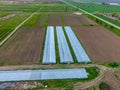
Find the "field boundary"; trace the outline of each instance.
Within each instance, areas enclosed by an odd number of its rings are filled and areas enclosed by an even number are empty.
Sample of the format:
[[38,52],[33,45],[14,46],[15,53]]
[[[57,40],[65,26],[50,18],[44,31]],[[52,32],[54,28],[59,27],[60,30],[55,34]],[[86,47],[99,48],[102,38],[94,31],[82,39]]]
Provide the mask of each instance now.
[[81,11],[85,13],[98,19],[108,24],[109,25],[110,25],[120,30],[120,27],[105,20],[97,16],[93,15],[93,14],[86,11],[78,7],[71,4],[66,1],[62,0],[59,0],[73,7],[77,8]]
[[0,47],[13,35],[21,26],[31,18],[32,18],[34,14],[35,14],[37,13],[33,13],[21,23],[8,35],[5,39],[0,42]]

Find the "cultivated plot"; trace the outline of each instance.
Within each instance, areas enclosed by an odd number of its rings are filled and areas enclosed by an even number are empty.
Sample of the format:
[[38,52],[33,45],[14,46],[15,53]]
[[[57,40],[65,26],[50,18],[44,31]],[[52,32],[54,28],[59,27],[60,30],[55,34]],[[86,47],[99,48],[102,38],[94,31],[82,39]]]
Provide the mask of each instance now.
[[40,59],[41,52],[44,38],[45,30],[44,28],[39,28],[41,29],[35,28],[25,28],[21,30],[14,35],[5,45],[0,48],[0,63],[2,63],[4,65],[9,65],[13,64],[11,65],[18,64],[28,64],[39,63]]
[[106,63],[110,62],[108,63],[113,62],[120,62],[120,37],[116,35],[108,30],[100,26],[92,26],[84,27],[86,26],[83,26],[79,27],[73,27],[74,31],[76,34],[78,38],[82,43],[88,54],[92,60],[94,62],[98,62],[102,63],[106,62]]

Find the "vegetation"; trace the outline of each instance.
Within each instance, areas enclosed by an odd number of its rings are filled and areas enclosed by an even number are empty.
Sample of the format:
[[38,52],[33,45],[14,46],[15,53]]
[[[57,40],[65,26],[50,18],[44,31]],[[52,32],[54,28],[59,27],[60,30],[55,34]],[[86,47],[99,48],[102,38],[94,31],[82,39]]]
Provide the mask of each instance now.
[[60,58],[58,45],[58,41],[57,36],[56,29],[54,30],[55,40],[55,47],[56,55],[56,59],[57,63],[60,63]]
[[[95,4],[91,3],[93,4],[87,3],[77,3],[73,1],[64,0],[62,1],[66,1],[71,4],[86,11],[91,13],[102,12],[110,12],[108,13],[112,12],[116,12],[114,14],[116,17],[117,15],[116,11],[117,12],[120,12],[120,7],[119,9],[120,6],[115,6],[107,5],[99,4]],[[120,36],[120,30],[118,30],[118,29],[113,27],[113,26],[108,25],[107,23],[103,22],[102,21],[95,18],[89,15],[85,15],[92,19],[96,22],[107,28],[114,33],[119,36]],[[118,26],[120,26],[120,22],[116,21],[101,15],[97,14],[94,14],[97,16],[105,20],[114,24]]]
[[119,66],[119,64],[115,62],[111,63],[110,62],[109,66],[114,68]]
[[99,85],[100,90],[110,90],[110,89],[109,85],[104,82],[101,82]]
[[86,68],[86,72],[87,71],[89,75],[88,74],[88,79],[86,80],[91,80],[97,78],[95,77],[99,76],[99,69],[96,67],[89,67],[91,68]]
[[[86,68],[86,71],[89,73],[88,78],[89,79],[73,79],[59,80],[46,80],[40,81],[44,86],[47,85],[48,88],[60,88],[58,87],[62,88],[65,88],[65,90],[74,90],[74,84],[76,84],[78,82],[83,82],[91,80],[95,78],[99,75],[98,68],[96,67],[88,67],[90,68]],[[37,87],[38,88],[34,88],[37,90],[41,89]],[[29,90],[33,90],[35,89],[31,89]],[[39,82],[39,81],[38,81],[38,82]]]
[[103,4],[99,4],[89,3],[80,3],[70,0],[64,0],[62,1],[66,1],[73,5],[77,6],[77,7],[92,13],[95,12],[120,12],[120,6],[115,6]]
[[2,41],[8,34],[9,36],[9,32],[10,34],[16,27],[18,25],[30,15],[28,14],[17,14],[16,16],[3,21],[0,23],[0,41]]
[[71,12],[76,11],[76,9],[68,5],[64,4],[41,4],[40,6],[40,10],[38,11],[43,12]]
[[[86,16],[94,21],[99,24],[103,26],[112,32],[119,36],[120,36],[120,30],[119,30],[116,28],[112,26],[111,26],[108,24],[94,17],[87,14],[84,15]],[[104,17],[103,15],[102,17]],[[105,16],[105,18],[106,18],[106,17]],[[109,19],[108,18],[108,20],[109,20]]]
[[[3,20],[0,24],[0,41],[1,41],[13,31],[19,24],[34,12],[37,12],[37,14],[36,14],[22,26],[25,27],[32,26],[36,25],[33,23],[35,23],[40,19],[40,15],[44,14],[42,15],[46,15],[45,16],[44,24],[42,25],[37,25],[34,27],[40,27],[38,26],[46,28],[47,26],[48,21],[49,17],[49,14],[46,14],[47,11],[47,13],[50,12],[72,12],[76,10],[75,8],[68,6],[70,5],[62,4],[44,4],[40,3],[26,4],[12,4],[4,3],[0,3],[0,17],[1,17],[11,14],[16,14],[16,16],[8,19],[7,20]],[[41,11],[43,13],[41,14]]]
[[36,24],[35,24],[40,18],[40,14],[34,14],[36,15],[32,15],[34,16],[26,22],[23,26],[25,27],[30,26],[36,26]]
[[112,23],[118,26],[120,26],[120,22],[116,20],[111,19],[102,15],[96,14],[95,15],[99,17]]
[[30,12],[28,13],[37,12],[35,11],[39,10],[39,5],[35,4],[24,4],[26,5],[22,4],[9,4],[5,3],[7,4],[0,4],[0,12],[14,12],[12,13],[17,12]]

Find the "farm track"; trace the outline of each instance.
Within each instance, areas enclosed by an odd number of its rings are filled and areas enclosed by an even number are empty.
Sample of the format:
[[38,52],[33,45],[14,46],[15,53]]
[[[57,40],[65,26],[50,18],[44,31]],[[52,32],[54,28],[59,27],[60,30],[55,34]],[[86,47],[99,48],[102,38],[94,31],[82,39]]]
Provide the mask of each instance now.
[[116,76],[110,71],[106,71],[105,74],[105,78],[104,82],[105,82],[110,86],[110,90],[120,90],[120,80],[116,78]]

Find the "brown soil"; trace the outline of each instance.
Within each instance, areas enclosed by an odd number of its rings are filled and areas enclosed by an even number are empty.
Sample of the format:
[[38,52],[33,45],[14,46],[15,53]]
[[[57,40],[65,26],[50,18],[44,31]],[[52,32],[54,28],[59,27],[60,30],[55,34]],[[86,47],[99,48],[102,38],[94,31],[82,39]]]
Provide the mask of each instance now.
[[[79,39],[80,40],[87,51],[88,54],[92,60],[92,61],[97,62],[103,63],[105,62],[109,63],[107,62],[112,62],[117,61],[115,62],[120,62],[120,37],[119,37],[113,33],[106,29],[98,25],[89,19],[81,15],[77,15],[71,14],[70,15],[66,14],[64,15],[62,15],[62,16],[64,20],[65,25],[69,25],[72,26]],[[49,17],[51,17],[49,21],[49,25],[61,25],[60,17],[57,15],[52,15]],[[92,25],[94,26],[91,26]]]
[[81,15],[70,14],[66,14],[62,16],[64,19],[65,25],[74,26],[80,26],[81,25],[85,26],[94,25],[98,25],[89,19]]
[[106,29],[100,26],[90,26],[88,27],[82,26],[78,27],[75,27],[73,28],[76,34],[82,43],[84,47],[87,51],[88,54],[92,60],[92,61],[97,62],[102,62],[100,63],[108,62],[112,62],[117,61],[115,62],[120,62],[120,37],[119,37],[113,33]]
[[43,43],[43,41],[45,30],[43,29],[28,28],[24,28],[26,29],[21,30],[16,34],[15,35],[12,39],[8,41],[4,47],[0,48],[0,59],[1,63],[10,64],[28,64],[39,63],[40,59],[40,55]]
[[[81,15],[77,15],[71,14],[70,15],[66,14],[62,15],[55,14],[51,14],[49,19],[48,21],[48,25],[58,26],[58,25],[62,26],[63,24],[68,25],[69,25],[72,27],[78,38],[81,42],[83,46],[87,52],[92,61],[92,62],[105,63],[113,62],[115,61],[120,63],[120,37],[116,35],[108,30],[98,25],[97,24]],[[44,29],[27,28],[22,30],[21,30],[10,40],[6,43],[6,45],[0,48],[0,57],[1,63],[7,62],[4,64],[27,64],[38,63],[40,59],[40,54],[43,43],[43,39],[45,31]],[[38,24],[42,24],[42,26],[44,21],[43,18],[47,16],[42,16],[41,22],[38,22]],[[64,19],[65,20],[61,20],[61,15]],[[90,26],[91,24],[95,26]],[[40,27],[42,27],[41,25]]]
[[110,90],[120,90],[120,81],[116,78],[114,74],[110,72],[106,72],[105,75],[106,75],[105,78],[105,82],[110,86]]
[[62,26],[62,24],[61,20],[60,15],[56,14],[50,14],[50,17],[48,23],[49,26],[60,26],[58,25]]
[[79,39],[86,50],[89,56],[92,60],[94,62],[98,62],[102,63],[107,62],[107,63],[109,62],[113,62],[115,61],[120,63],[120,37],[111,32],[103,27],[98,25],[89,19],[81,15],[69,14],[70,15],[66,14],[67,15],[63,15],[64,20],[65,24],[65,25],[69,25],[73,27],[74,32],[75,32],[78,38]]

